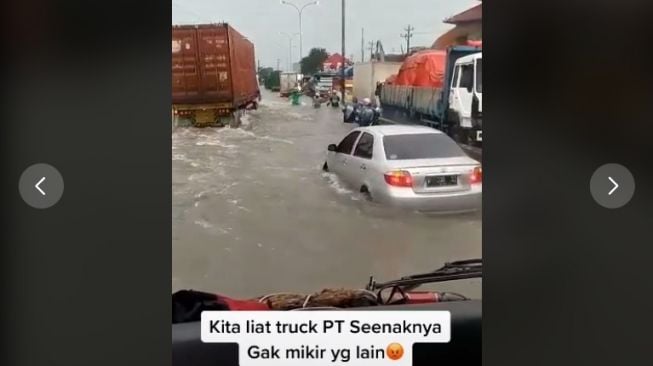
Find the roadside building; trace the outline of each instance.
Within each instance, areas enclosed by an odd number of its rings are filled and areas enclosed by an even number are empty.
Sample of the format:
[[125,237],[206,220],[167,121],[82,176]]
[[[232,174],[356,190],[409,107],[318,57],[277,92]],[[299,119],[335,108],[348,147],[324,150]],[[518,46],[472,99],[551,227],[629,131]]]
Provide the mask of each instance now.
[[351,65],[350,60],[344,57],[338,53],[334,53],[327,58],[323,64],[323,71],[327,72],[331,71],[335,72],[339,71],[344,63],[347,65]]
[[455,45],[463,45],[468,44],[482,40],[482,3],[479,4],[458,14],[455,15],[444,20],[444,23],[455,25],[454,27],[437,38],[432,47],[435,49],[445,49],[450,46]]

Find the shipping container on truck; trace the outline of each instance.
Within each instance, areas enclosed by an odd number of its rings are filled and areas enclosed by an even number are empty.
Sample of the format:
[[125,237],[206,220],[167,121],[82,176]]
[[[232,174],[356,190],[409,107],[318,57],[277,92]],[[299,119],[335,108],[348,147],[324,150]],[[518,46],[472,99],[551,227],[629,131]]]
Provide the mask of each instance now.
[[[383,86],[380,98],[383,111],[383,116],[401,122],[413,122],[423,124],[444,131],[460,143],[482,147],[482,55],[480,47],[466,46],[451,46],[442,57],[442,64],[433,66],[434,70],[419,70],[417,65],[406,67],[412,61],[407,59],[402,67],[408,74],[415,71],[414,79],[409,85],[395,80],[391,84],[387,81]],[[439,75],[439,86],[424,85],[434,80],[424,80],[435,76],[436,70]],[[423,62],[420,67],[425,67]]]
[[215,24],[172,26],[172,98],[173,110],[176,116],[189,119],[196,126],[218,126],[229,125],[236,128],[240,123],[240,117],[244,109],[255,108],[260,100],[260,92],[256,76],[254,45],[246,38],[226,23]]

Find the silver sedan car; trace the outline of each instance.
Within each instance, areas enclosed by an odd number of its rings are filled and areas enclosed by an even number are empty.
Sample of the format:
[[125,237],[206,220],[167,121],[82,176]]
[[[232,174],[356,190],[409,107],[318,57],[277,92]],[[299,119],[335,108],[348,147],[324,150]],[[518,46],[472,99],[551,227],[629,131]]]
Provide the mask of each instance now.
[[400,125],[381,125],[353,129],[338,145],[329,145],[324,170],[335,173],[343,182],[366,194],[372,200],[414,210],[434,212],[457,212],[472,211],[481,208],[482,190],[482,169],[479,162],[467,156],[452,139],[440,131],[428,127]]

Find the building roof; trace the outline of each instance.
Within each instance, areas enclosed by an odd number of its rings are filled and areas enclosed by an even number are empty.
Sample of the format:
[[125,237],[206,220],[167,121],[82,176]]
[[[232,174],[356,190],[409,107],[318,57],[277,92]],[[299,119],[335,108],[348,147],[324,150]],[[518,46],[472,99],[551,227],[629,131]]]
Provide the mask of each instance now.
[[462,23],[464,24],[457,25],[441,35],[435,41],[432,46],[433,49],[445,49],[450,46],[454,45],[459,44],[458,39],[462,38],[467,39],[469,35],[477,31],[477,28],[480,26],[476,23]]
[[444,23],[455,24],[480,21],[482,20],[482,3],[475,6],[462,12],[444,20]]

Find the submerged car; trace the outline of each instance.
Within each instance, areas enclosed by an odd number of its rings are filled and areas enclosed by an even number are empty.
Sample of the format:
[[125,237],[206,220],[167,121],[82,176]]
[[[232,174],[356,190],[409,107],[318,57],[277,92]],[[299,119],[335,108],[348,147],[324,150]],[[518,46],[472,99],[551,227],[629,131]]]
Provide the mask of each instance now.
[[345,183],[365,194],[372,200],[391,205],[420,211],[439,212],[460,212],[477,210],[481,207],[482,189],[482,168],[479,162],[467,156],[463,150],[449,137],[440,131],[428,127],[408,125],[383,125],[355,128],[338,145],[332,144],[328,146],[327,157],[323,169],[334,173]]

